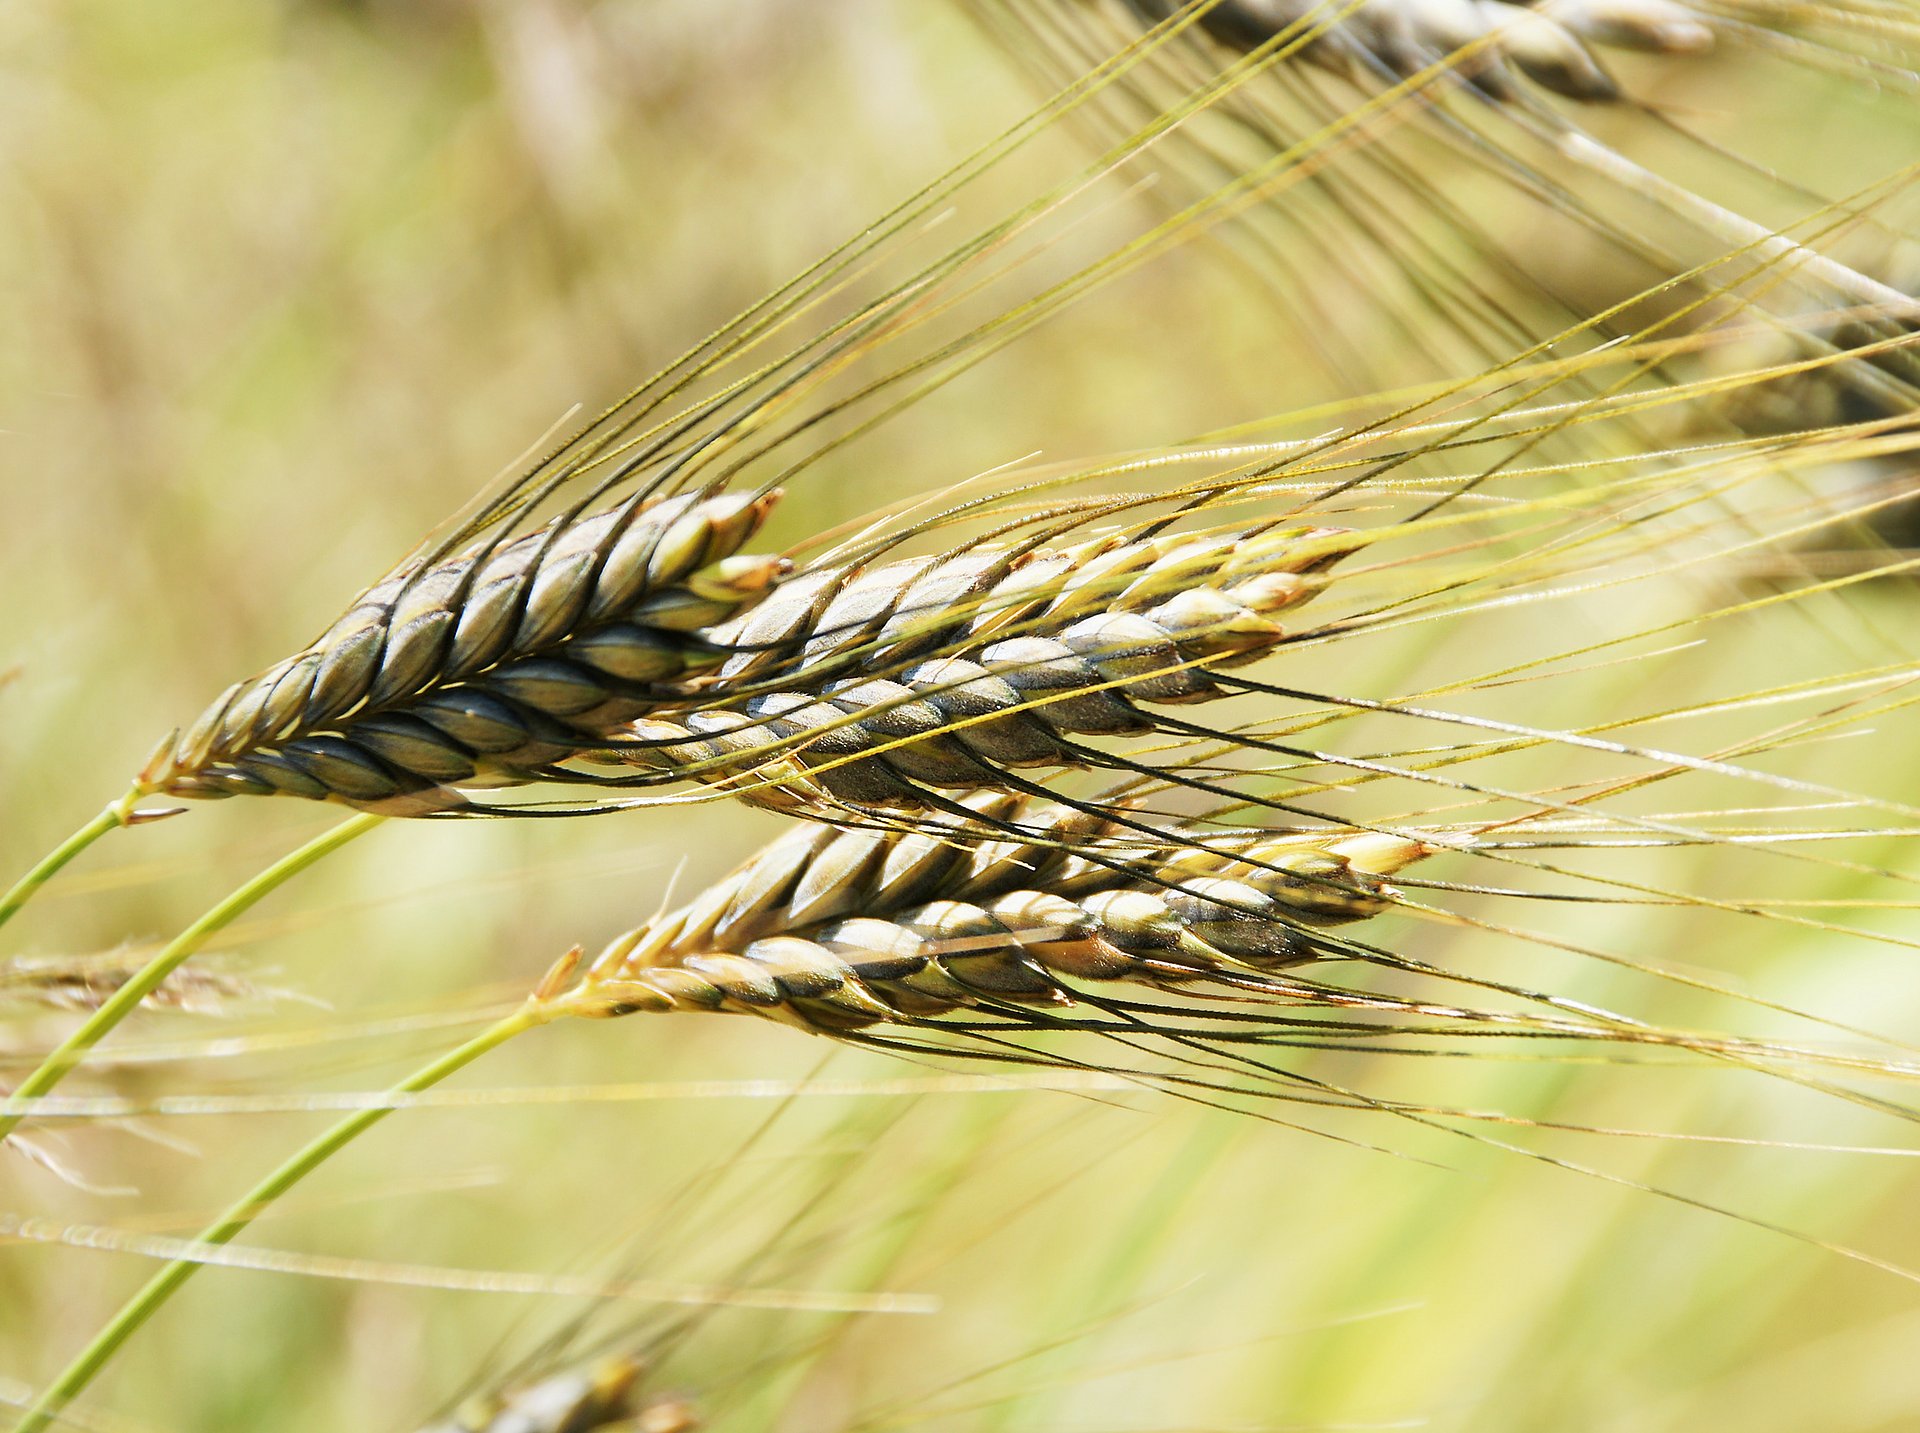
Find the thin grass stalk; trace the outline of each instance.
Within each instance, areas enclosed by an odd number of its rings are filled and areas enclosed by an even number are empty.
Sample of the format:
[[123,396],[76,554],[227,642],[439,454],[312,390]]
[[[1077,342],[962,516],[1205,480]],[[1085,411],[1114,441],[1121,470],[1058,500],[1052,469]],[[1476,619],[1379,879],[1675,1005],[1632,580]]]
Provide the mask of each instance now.
[[[173,1260],[147,1282],[90,1341],[33,1403],[14,1433],[43,1433],[88,1385],[125,1342],[150,1320],[202,1266],[195,1261]],[[336,1153],[392,1113],[393,1108],[371,1108],[342,1120],[285,1160],[197,1235],[196,1244],[217,1246],[229,1243],[279,1198]],[[521,1009],[428,1064],[387,1091],[397,1098],[433,1087],[489,1051],[550,1019],[539,992]],[[362,816],[347,825],[378,819]]]
[[0,928],[16,914],[65,866],[109,832],[133,823],[132,803],[138,796],[137,790],[110,804],[55,847],[0,897]]
[[387,819],[374,813],[362,813],[346,820],[260,871],[208,910],[170,942],[94,1011],[68,1038],[48,1054],[0,1106],[0,1140],[4,1140],[26,1117],[28,1110],[13,1103],[45,1095],[58,1085],[113,1028],[133,1012],[175,969],[199,951],[216,934],[292,878]]

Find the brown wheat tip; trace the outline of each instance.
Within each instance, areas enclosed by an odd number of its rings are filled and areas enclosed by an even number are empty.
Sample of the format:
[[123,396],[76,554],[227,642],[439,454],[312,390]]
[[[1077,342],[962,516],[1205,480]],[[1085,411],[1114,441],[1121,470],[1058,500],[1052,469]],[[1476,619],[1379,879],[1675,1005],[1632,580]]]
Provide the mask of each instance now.
[[420,1433],[595,1433],[595,1429],[630,1433],[691,1433],[701,1425],[690,1403],[675,1396],[642,1396],[640,1382],[647,1368],[642,1360],[609,1356],[584,1369],[571,1370],[537,1382],[472,1399],[450,1419],[427,1426]]
[[628,728],[621,760],[729,785],[768,805],[803,809],[821,795],[856,805],[920,805],[926,786],[963,790],[1006,786],[1011,769],[1098,765],[1102,754],[1075,738],[1144,735],[1164,725],[1141,706],[1201,703],[1229,693],[1212,673],[1257,659],[1289,637],[1275,617],[1317,591],[1313,575],[1338,559],[1343,534],[1324,529],[1267,527],[1205,538],[1110,539],[1058,551],[970,551],[955,556],[809,574],[784,584],[758,609],[713,635],[738,650],[706,688],[697,712],[641,719]]
[[822,1033],[940,1016],[960,1010],[1072,1005],[1077,984],[1129,981],[1168,991],[1196,985],[1280,992],[1271,972],[1340,950],[1321,932],[1380,913],[1393,901],[1386,877],[1432,850],[1415,838],[1357,831],[1197,831],[1175,827],[1146,840],[1115,817],[1012,797],[975,795],[965,803],[971,814],[1014,835],[985,843],[972,839],[975,824],[957,813],[911,831],[798,826],[698,899],[613,941],[555,1006],[556,1012],[609,1017],[637,1011],[713,1010],[758,1014]]
[[366,593],[312,646],[223,694],[185,733],[165,743],[140,776],[144,791],[186,797],[289,794],[403,815],[462,808],[461,784],[501,785],[519,782],[654,706],[676,684],[719,663],[722,654],[698,634],[758,602],[788,564],[776,557],[739,555],[778,495],[633,499],[592,515],[563,517],[512,540],[496,539],[440,560],[405,565]]

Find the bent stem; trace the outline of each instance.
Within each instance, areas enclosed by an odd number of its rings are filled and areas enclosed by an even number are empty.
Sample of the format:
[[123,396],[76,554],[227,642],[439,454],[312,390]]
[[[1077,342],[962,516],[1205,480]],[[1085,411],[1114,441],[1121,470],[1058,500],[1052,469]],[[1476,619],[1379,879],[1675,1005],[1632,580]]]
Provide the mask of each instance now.
[[[18,1425],[14,1433],[42,1433],[89,1383],[116,1351],[202,1266],[199,1262],[174,1259],[141,1288],[41,1394]],[[365,1109],[332,1126],[273,1170],[196,1237],[202,1247],[228,1244],[276,1200],[333,1155],[395,1111],[391,1106]],[[508,1040],[553,1018],[559,1012],[537,993],[523,1007],[389,1089],[388,1096],[399,1097],[428,1089]]]
[[133,804],[139,793],[137,788],[110,804],[51,851],[0,897],[0,926],[4,926],[55,874],[106,833],[134,822]]
[[[121,986],[0,1103],[0,1140],[4,1140],[31,1111],[28,1101],[51,1091],[113,1027],[128,1015],[178,967],[230,923],[291,878],[387,818],[376,814],[358,814],[265,868],[210,909],[159,952],[127,982]],[[105,812],[86,828],[112,829]],[[66,845],[79,849],[78,833]]]

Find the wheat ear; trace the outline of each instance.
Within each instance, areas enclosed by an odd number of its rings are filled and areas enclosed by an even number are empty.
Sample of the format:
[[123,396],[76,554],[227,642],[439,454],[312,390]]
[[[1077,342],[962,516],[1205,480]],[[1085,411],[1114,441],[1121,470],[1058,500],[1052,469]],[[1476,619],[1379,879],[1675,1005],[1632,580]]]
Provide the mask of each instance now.
[[[1699,54],[1726,38],[1773,34],[1780,21],[1796,18],[1782,11],[1720,14],[1667,0],[1550,0],[1528,5],[1508,0],[1121,0],[1137,19],[1164,35],[1189,21],[1228,50],[1256,58],[1250,64],[1310,59],[1376,91],[1466,90],[1551,146],[1558,161],[1599,176],[1661,206],[1707,235],[1789,269],[1883,315],[1910,321],[1920,316],[1920,300],[1671,181],[1586,134],[1575,122],[1540,104],[1526,83],[1590,105],[1635,104],[1606,67],[1598,49],[1612,48],[1672,55]],[[1843,6],[1809,6],[1800,14],[1858,22]],[[1860,56],[1839,48],[1828,57],[1836,64],[1869,69]],[[1892,70],[1910,84],[1910,71]]]
[[407,564],[372,588],[315,644],[223,694],[182,734],[168,738],[140,776],[140,791],[182,797],[288,794],[406,815],[463,808],[460,784],[509,785],[652,707],[664,689],[718,663],[722,655],[696,634],[756,603],[787,564],[781,558],[737,555],[763,522],[777,494],[628,501],[589,516],[562,517],[513,540],[485,543],[442,560]]
[[772,805],[793,805],[812,784],[839,803],[916,805],[927,786],[964,790],[1005,786],[1013,768],[1098,764],[1100,756],[1075,736],[1139,736],[1159,729],[1142,704],[1190,704],[1228,694],[1208,672],[1256,660],[1288,639],[1276,616],[1313,595],[1316,572],[1336,561],[1343,535],[1326,530],[1256,528],[1220,537],[1109,538],[1063,551],[986,551],[808,575],[784,585],[758,609],[713,638],[739,649],[702,693],[700,710],[636,721],[616,755],[652,770],[726,781]]
[[[1198,982],[1262,985],[1265,973],[1329,953],[1314,931],[1367,918],[1391,904],[1385,877],[1431,851],[1413,838],[1348,830],[1203,833],[1176,827],[1146,842],[1112,818],[1072,807],[977,795],[960,811],[918,828],[797,828],[688,905],[615,939],[553,1004],[559,1012],[597,1017],[640,1011],[711,1010],[760,1014],[822,1033],[1004,1004],[1071,1005],[1074,981],[1130,981],[1169,990]],[[981,825],[1015,833],[1003,840],[979,842]]]

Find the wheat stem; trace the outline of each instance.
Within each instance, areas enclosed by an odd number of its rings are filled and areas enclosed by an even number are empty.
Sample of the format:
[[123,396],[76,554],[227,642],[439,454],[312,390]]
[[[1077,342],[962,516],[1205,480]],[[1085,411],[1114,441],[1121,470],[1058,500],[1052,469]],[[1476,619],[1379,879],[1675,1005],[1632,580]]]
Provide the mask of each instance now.
[[61,869],[108,832],[129,823],[131,812],[131,792],[128,797],[118,798],[52,850],[0,897],[0,927],[4,925]]
[[[285,882],[386,819],[378,814],[365,813],[352,817],[265,868],[206,911],[118,989],[27,1076],[6,1101],[0,1101],[0,1140],[4,1140],[26,1116],[29,1101],[50,1092],[114,1026],[127,1016],[181,964],[204,947],[209,939]],[[106,812],[92,824],[108,829]]]
[[[202,1266],[196,1261],[174,1260],[151,1278],[88,1343],[30,1407],[14,1433],[35,1433],[48,1428],[116,1352]],[[196,1244],[216,1246],[229,1243],[265,1209],[333,1155],[392,1113],[393,1107],[367,1109],[335,1124],[281,1163],[198,1235]],[[391,1097],[412,1094],[432,1087],[494,1048],[552,1018],[544,1002],[537,995],[519,1010],[425,1066],[389,1090]],[[347,826],[379,819],[362,816]]]

